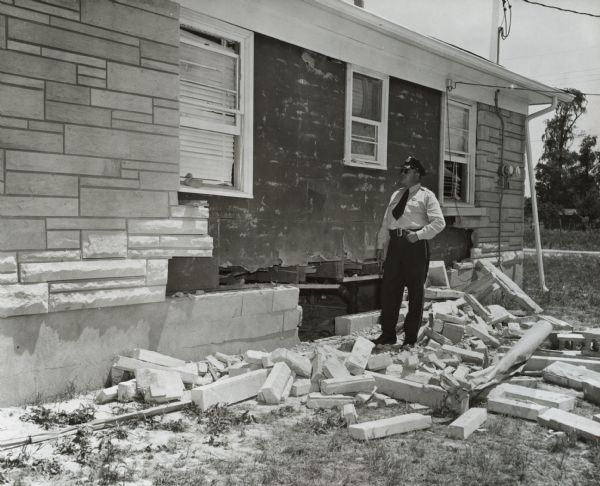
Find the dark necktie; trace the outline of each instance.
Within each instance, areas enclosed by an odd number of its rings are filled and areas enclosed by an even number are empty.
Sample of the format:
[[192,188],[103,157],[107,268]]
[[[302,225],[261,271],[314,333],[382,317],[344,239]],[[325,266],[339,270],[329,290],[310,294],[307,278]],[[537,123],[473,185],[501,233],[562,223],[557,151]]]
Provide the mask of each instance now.
[[400,199],[396,206],[394,208],[392,212],[393,215],[395,219],[399,219],[403,214],[408,200],[409,192],[408,188],[407,188]]

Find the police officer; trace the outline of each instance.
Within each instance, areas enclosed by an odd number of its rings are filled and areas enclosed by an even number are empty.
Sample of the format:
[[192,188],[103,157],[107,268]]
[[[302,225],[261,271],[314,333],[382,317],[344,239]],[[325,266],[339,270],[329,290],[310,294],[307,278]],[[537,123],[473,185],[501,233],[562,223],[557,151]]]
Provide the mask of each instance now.
[[[421,185],[420,180],[427,173],[420,161],[410,155],[401,170],[400,189],[394,192],[387,207],[378,236],[377,249],[377,258],[383,266],[381,323],[382,331],[381,335],[373,341],[376,345],[397,344],[396,329],[404,288],[408,288],[409,310],[404,322],[405,339],[403,344],[409,346],[416,344],[417,335],[422,319],[424,296],[424,286],[427,275],[430,257],[428,240],[434,237],[444,229],[445,221],[438,201],[434,193]],[[387,245],[387,250],[384,262],[384,249]]]

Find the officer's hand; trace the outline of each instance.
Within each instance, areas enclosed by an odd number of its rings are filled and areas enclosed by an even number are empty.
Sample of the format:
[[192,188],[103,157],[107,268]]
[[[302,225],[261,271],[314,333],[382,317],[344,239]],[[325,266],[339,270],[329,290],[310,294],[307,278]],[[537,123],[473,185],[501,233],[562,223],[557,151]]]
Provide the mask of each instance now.
[[414,243],[419,240],[418,236],[417,236],[416,232],[411,232],[407,234],[406,238],[410,243]]

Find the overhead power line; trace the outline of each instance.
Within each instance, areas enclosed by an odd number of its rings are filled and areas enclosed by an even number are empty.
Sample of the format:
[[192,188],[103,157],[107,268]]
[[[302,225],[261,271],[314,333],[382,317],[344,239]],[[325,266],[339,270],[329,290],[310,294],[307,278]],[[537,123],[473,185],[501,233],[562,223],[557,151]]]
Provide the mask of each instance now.
[[535,1],[531,0],[521,0],[526,3],[560,11],[570,13],[587,16],[595,18],[600,18],[600,14],[594,14],[587,12],[583,12],[564,8],[552,5],[550,5]]

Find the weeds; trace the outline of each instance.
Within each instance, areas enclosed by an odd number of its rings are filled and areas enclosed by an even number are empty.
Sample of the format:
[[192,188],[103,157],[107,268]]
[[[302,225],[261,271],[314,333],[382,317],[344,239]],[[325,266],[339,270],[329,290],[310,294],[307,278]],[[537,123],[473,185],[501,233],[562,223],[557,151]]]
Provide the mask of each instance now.
[[336,430],[345,426],[345,420],[342,418],[337,410],[317,410],[313,416],[303,418],[297,422],[294,427],[298,430],[303,431],[307,429],[318,435],[326,434],[332,430]]
[[82,405],[72,412],[58,411],[42,406],[33,406],[30,411],[20,416],[20,420],[37,424],[46,430],[52,428],[53,426],[76,425],[87,423],[95,418],[96,408],[92,405]]
[[59,440],[54,447],[56,453],[75,456],[75,460],[79,463],[84,464],[88,461],[93,449],[91,442],[92,436],[92,430],[88,427],[80,427],[77,431],[74,437],[70,437]]

